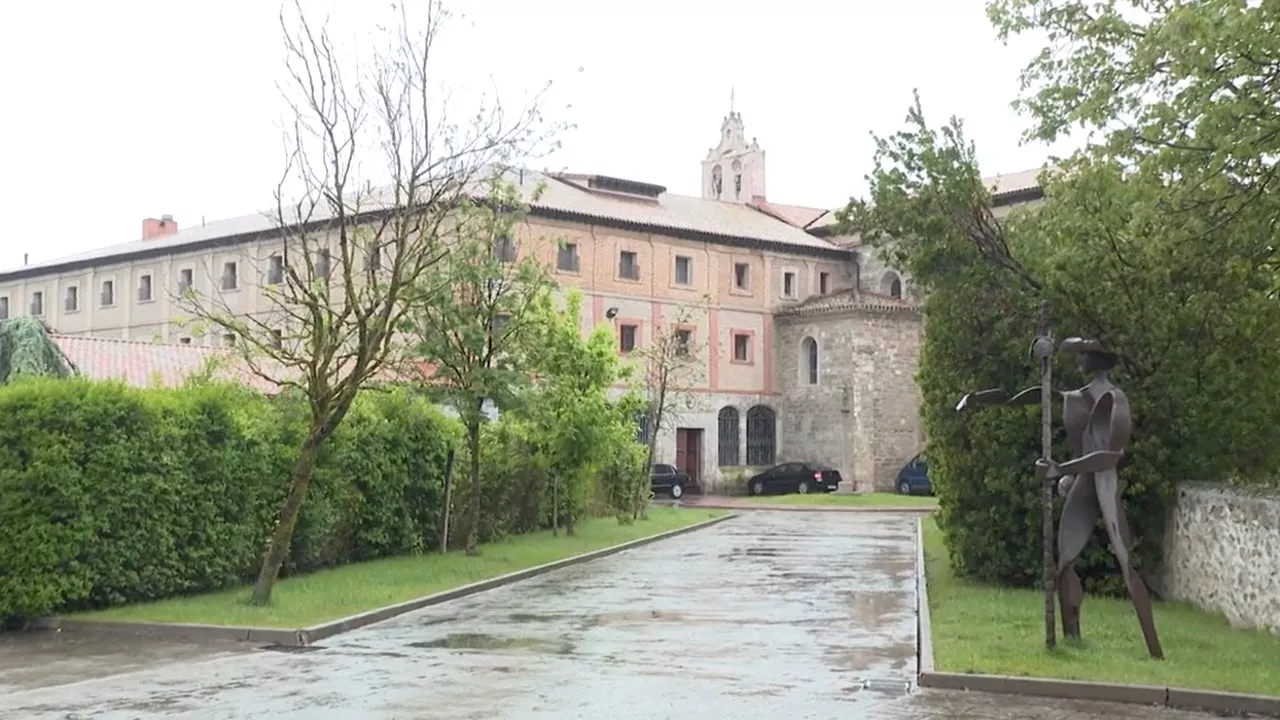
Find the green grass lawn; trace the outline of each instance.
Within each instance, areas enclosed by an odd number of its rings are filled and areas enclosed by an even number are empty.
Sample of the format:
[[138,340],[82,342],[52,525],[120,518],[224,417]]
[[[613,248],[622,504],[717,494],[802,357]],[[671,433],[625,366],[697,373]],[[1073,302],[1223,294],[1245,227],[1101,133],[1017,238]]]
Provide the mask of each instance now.
[[71,615],[74,619],[212,624],[294,629],[309,626],[409,600],[497,576],[700,522],[725,514],[721,511],[650,507],[647,519],[625,527],[612,518],[591,519],[579,525],[575,537],[553,536],[550,531],[511,537],[501,542],[481,546],[481,555],[471,558],[460,552],[381,559],[283,579],[275,586],[271,604],[259,608],[248,604],[249,587]]
[[817,493],[756,496],[745,498],[748,502],[764,504],[849,506],[893,506],[897,507],[936,506],[937,498],[926,496],[903,495],[883,492],[872,492],[870,493]]
[[943,671],[1027,676],[1208,689],[1280,696],[1280,638],[1265,631],[1232,629],[1223,617],[1179,603],[1156,603],[1154,613],[1166,660],[1156,661],[1149,659],[1134,610],[1128,599],[1087,597],[1082,610],[1082,639],[1078,644],[1064,642],[1060,636],[1057,650],[1044,649],[1043,593],[1035,590],[997,588],[955,578],[950,571],[942,535],[931,516],[924,521],[929,602],[936,669]]

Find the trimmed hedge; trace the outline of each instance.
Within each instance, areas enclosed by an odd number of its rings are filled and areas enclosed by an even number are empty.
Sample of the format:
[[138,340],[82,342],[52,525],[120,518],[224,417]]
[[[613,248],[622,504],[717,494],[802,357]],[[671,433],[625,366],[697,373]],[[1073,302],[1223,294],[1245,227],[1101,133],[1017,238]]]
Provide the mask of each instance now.
[[[292,397],[269,399],[236,387],[208,386],[169,390],[137,390],[113,383],[36,379],[0,388],[0,618],[28,617],[213,590],[249,581],[256,572],[300,442],[304,407]],[[285,571],[296,573],[348,562],[429,549],[437,542],[446,448],[456,429],[430,403],[401,392],[365,393],[325,449],[298,526]]]

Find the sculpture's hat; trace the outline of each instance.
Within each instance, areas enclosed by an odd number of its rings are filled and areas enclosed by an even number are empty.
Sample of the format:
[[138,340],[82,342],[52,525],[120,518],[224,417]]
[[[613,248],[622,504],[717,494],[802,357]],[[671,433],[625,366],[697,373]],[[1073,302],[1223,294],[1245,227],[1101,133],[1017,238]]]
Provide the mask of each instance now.
[[1059,350],[1065,354],[1090,354],[1103,357],[1113,363],[1119,359],[1117,355],[1107,350],[1099,340],[1079,337],[1070,337],[1063,340],[1059,346]]

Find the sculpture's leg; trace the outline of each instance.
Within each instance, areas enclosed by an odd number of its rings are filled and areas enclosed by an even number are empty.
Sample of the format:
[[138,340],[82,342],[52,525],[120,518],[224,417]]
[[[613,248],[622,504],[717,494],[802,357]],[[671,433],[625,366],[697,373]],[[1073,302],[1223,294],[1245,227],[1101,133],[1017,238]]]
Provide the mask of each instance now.
[[1127,539],[1127,519],[1124,519],[1118,477],[1114,469],[1095,474],[1096,491],[1113,552],[1121,568],[1125,584],[1135,608],[1150,656],[1155,659],[1163,659],[1163,653],[1157,634],[1150,599],[1144,583],[1132,566]]
[[1091,536],[1099,515],[1095,484],[1087,474],[1076,478],[1067,494],[1058,528],[1058,592],[1064,637],[1080,638],[1080,615],[1084,593],[1079,579],[1072,567]]
[[1060,610],[1063,633],[1064,637],[1079,639],[1081,635],[1080,617],[1084,594],[1081,582],[1071,564],[1064,567],[1060,566],[1057,579]]

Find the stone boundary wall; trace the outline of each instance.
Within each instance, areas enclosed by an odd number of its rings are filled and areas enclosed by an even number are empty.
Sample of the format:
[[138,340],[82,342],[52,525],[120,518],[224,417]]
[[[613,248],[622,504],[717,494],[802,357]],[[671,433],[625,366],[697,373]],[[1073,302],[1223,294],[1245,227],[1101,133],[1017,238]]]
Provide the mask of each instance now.
[[1179,487],[1179,496],[1168,523],[1164,542],[1165,562],[1159,588],[1164,599],[1191,602],[1204,609],[1223,613],[1233,626],[1266,628],[1280,634],[1280,525],[1280,492],[1220,485],[1185,484]]

